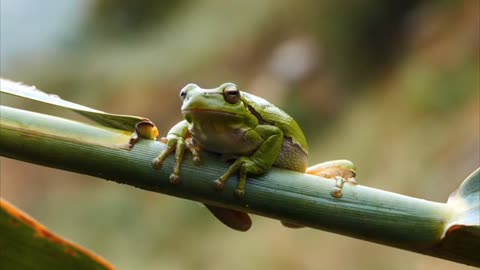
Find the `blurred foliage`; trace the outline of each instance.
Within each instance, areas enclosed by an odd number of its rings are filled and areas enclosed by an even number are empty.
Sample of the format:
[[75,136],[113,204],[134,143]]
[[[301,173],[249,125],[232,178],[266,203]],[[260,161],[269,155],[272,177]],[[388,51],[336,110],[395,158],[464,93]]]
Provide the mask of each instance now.
[[129,37],[133,36],[141,38],[142,32],[159,23],[175,8],[179,7],[183,1],[158,1],[152,0],[134,1],[124,0],[118,1],[104,0],[93,2],[91,9],[90,17],[87,23],[88,27],[87,31],[99,35],[95,38],[100,38],[104,37],[118,39],[118,35]]
[[332,55],[332,67],[342,75],[347,76],[348,80],[355,83],[367,81],[376,75],[382,76],[403,52],[404,24],[415,10],[428,1],[414,0],[405,1],[333,1],[327,4],[317,1],[313,10],[321,12],[321,16],[311,16],[317,20],[313,23],[318,37],[325,41],[326,48]]
[[[233,2],[216,0],[184,1],[69,1],[78,19],[58,21],[55,8],[45,8],[39,21],[25,25],[10,23],[32,4],[32,0],[2,0],[2,34],[1,45],[16,44],[17,52],[2,52],[2,77],[33,84],[77,103],[110,112],[145,116],[154,121],[162,134],[180,120],[178,90],[187,83],[194,82],[204,87],[214,87],[225,81],[235,81],[240,87],[269,100],[291,114],[305,130],[310,143],[312,163],[339,158],[350,158],[359,168],[359,181],[363,184],[436,201],[446,201],[447,196],[480,162],[480,29],[480,1],[332,1],[250,0]],[[464,266],[312,230],[287,230],[271,220],[257,218],[252,232],[239,234],[223,228],[204,210],[188,202],[100,181],[85,181],[85,177],[3,159],[1,159],[1,194],[59,233],[97,251],[122,269],[246,269],[314,269],[331,267],[337,269],[465,269]],[[20,52],[20,37],[45,29],[39,26],[50,21],[71,26],[70,30],[43,47],[28,43]],[[17,106],[38,109],[29,103],[13,100]]]
[[0,264],[1,269],[89,269],[115,269],[112,265],[99,256],[56,235],[39,223],[6,201],[0,198],[0,227],[2,234],[0,240],[0,250],[2,250]]

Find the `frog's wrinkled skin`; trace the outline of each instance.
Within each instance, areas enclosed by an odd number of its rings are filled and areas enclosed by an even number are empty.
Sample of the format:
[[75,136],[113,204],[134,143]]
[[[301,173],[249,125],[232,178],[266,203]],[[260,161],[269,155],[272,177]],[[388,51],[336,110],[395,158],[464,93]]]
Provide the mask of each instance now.
[[[267,101],[261,98],[239,90],[234,83],[224,83],[220,87],[212,89],[203,89],[194,84],[189,84],[180,91],[180,96],[183,102],[181,110],[185,120],[180,122],[171,129],[163,141],[167,143],[167,148],[152,163],[153,167],[160,168],[166,157],[175,150],[177,162],[173,172],[170,177],[171,183],[178,183],[180,179],[180,166],[186,149],[192,152],[195,164],[200,162],[200,150],[222,154],[236,159],[224,175],[214,181],[214,187],[219,191],[233,174],[239,173],[239,183],[234,193],[240,198],[244,196],[247,176],[263,174],[269,171],[273,166],[335,179],[336,183],[331,195],[338,198],[342,196],[341,189],[346,181],[354,182],[355,168],[351,162],[346,160],[338,160],[323,163],[307,168],[308,146],[304,135],[296,121],[283,111]],[[206,205],[214,215],[231,228],[244,231],[250,227],[251,221],[245,213]],[[293,224],[285,224],[292,227],[296,226]]]

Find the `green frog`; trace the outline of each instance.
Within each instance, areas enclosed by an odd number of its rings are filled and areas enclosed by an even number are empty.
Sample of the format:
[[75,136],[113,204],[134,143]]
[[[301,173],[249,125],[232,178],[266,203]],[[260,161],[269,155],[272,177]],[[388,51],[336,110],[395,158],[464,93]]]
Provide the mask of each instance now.
[[[233,175],[238,173],[240,179],[234,194],[241,199],[244,195],[248,176],[264,174],[270,170],[272,166],[315,175],[335,180],[335,185],[331,193],[333,197],[341,198],[343,183],[350,182],[355,183],[354,178],[356,174],[354,164],[347,160],[334,160],[307,167],[308,155],[308,147],[306,139],[300,127],[294,119],[282,110],[264,99],[238,89],[234,83],[224,83],[217,88],[211,89],[204,89],[195,84],[188,84],[180,92],[180,97],[183,102],[181,111],[185,119],[174,126],[168,133],[167,137],[161,140],[167,144],[166,149],[151,163],[154,168],[160,168],[166,157],[175,151],[176,164],[170,178],[171,183],[176,184],[180,182],[180,168],[186,149],[192,153],[194,163],[200,164],[200,151],[208,151],[235,158],[233,163],[225,173],[212,182],[216,190],[222,190],[225,184]],[[250,219],[246,213],[208,205],[208,209],[227,226],[242,231],[248,230],[251,225]],[[283,223],[287,226],[296,228],[295,224]]]

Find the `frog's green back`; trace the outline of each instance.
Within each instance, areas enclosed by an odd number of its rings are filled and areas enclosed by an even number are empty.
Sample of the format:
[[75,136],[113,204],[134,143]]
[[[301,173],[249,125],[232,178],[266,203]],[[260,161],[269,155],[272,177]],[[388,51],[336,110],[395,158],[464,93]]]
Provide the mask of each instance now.
[[285,112],[269,102],[264,99],[246,92],[242,92],[242,98],[246,100],[261,117],[264,121],[270,124],[273,124],[281,129],[284,133],[284,135],[292,139],[294,143],[298,144],[307,154],[308,152],[308,147],[306,139],[300,127],[296,121],[290,116]]

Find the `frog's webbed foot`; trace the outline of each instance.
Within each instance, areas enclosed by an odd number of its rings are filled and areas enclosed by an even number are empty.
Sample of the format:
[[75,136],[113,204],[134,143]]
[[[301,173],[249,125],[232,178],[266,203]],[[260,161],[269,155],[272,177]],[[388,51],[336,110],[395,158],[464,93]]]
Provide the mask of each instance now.
[[347,160],[335,160],[318,164],[307,168],[306,173],[315,175],[326,178],[335,180],[335,185],[331,192],[331,195],[336,198],[343,197],[342,190],[345,183],[357,184],[355,178],[356,174],[356,170],[355,165],[351,162]]
[[263,168],[255,163],[251,158],[245,157],[241,157],[234,162],[230,167],[225,174],[224,174],[218,179],[214,181],[214,186],[217,191],[222,190],[225,184],[232,175],[239,171],[239,184],[234,192],[237,197],[242,198],[244,197],[247,177],[248,173],[255,174],[260,174],[265,172],[265,168]]
[[196,166],[201,162],[199,151],[191,142],[182,137],[173,134],[166,136],[160,139],[161,142],[166,143],[166,147],[159,155],[159,156],[152,161],[152,165],[155,169],[159,169],[162,167],[163,163],[168,156],[175,150],[175,157],[176,161],[173,172],[170,176],[169,180],[172,184],[176,184],[180,183],[180,174],[181,164],[183,160],[184,156],[185,150],[189,150],[193,156],[193,161]]

